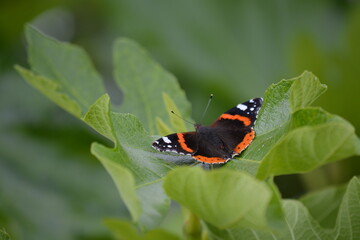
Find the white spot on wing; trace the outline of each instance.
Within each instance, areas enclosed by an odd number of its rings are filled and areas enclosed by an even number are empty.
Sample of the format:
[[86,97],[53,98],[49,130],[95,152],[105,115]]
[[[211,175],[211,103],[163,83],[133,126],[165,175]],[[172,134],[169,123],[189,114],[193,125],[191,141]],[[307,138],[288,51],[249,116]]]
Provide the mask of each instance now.
[[250,111],[254,111],[254,108],[250,108]]
[[251,103],[253,103],[255,101],[252,99],[248,101]]
[[170,142],[171,144],[171,140],[167,137],[165,137],[161,138],[165,141],[164,142],[169,144]]
[[246,105],[242,104],[238,104],[237,107],[238,108],[243,111],[245,111],[248,107]]

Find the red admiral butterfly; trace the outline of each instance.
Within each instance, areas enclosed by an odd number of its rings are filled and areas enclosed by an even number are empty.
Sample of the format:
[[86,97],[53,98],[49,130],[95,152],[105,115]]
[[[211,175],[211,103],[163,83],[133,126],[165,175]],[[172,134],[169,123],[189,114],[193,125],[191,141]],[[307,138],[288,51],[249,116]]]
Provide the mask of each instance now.
[[220,163],[225,163],[233,157],[239,154],[249,146],[255,136],[255,132],[253,128],[259,111],[262,104],[262,98],[255,98],[240,104],[224,113],[214,122],[209,126],[203,126],[199,124],[195,124],[195,132],[174,133],[163,137],[155,141],[152,145],[152,147],[162,152],[175,152],[181,154],[190,155],[198,161],[211,164]]

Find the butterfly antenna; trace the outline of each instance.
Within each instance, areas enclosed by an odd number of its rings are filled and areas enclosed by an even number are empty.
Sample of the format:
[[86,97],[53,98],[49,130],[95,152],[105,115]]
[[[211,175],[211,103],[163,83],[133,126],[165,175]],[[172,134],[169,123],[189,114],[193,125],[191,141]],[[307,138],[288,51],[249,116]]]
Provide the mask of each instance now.
[[195,160],[195,162],[189,165],[192,166],[190,167],[195,166],[201,164],[201,163]]
[[194,125],[196,124],[183,118],[179,115],[177,114],[172,110],[171,111],[172,115],[173,114],[184,121],[193,125]]
[[208,101],[207,105],[202,115],[200,122],[201,123],[208,109],[210,104],[213,97],[213,94],[211,94]]

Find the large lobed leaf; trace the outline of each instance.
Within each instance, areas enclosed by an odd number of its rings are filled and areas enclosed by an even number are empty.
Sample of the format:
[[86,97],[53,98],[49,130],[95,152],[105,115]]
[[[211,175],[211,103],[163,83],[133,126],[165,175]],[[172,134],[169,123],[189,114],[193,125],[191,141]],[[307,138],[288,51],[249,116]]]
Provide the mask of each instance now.
[[347,186],[333,187],[319,191],[320,192],[311,193],[301,198],[301,200],[309,210],[312,216],[326,229],[331,229],[332,239],[360,239],[360,182],[359,178],[354,177]]
[[360,142],[352,125],[342,118],[332,115],[321,109],[308,106],[320,95],[327,89],[312,73],[304,72],[301,76],[287,80],[283,80],[269,87],[265,93],[263,105],[255,126],[256,138],[247,150],[236,160],[229,163],[226,167],[246,170],[250,165],[250,173],[256,174],[259,179],[264,179],[269,176],[276,175],[296,173],[309,171],[324,164],[342,159],[359,153],[360,147]]
[[[150,147],[152,141],[136,117],[130,114],[114,113],[110,111],[110,104],[108,95],[103,95],[89,110],[83,119],[95,129],[99,129],[99,132],[104,132],[116,139],[114,148],[107,147],[98,143],[93,144],[91,150],[94,155],[100,160],[112,177],[117,187],[135,222],[139,222],[142,227],[147,228],[151,228],[155,227],[166,213],[170,203],[169,199],[163,192],[160,181],[171,168],[171,163],[159,160]],[[104,130],[102,126],[111,126]]]
[[346,186],[341,186],[339,187],[332,187],[324,189],[323,190],[309,193],[299,199],[305,206],[309,211],[312,216],[317,220],[322,227],[327,228],[334,228],[336,221],[336,217],[338,213],[340,205],[346,190]]
[[124,103],[120,106],[120,111],[132,113],[138,117],[150,132],[152,134],[157,133],[156,126],[156,118],[162,119],[168,125],[170,125],[169,112],[164,110],[166,109],[166,101],[163,100],[163,94],[170,96],[178,105],[179,112],[185,115],[185,118],[189,118],[190,112],[190,105],[186,99],[184,91],[180,89],[179,85],[176,79],[171,73],[167,72],[157,63],[150,58],[146,52],[139,45],[132,41],[127,39],[120,39],[115,42],[114,49],[114,62],[115,66],[114,73],[116,82],[120,88],[124,91]]
[[[309,239],[324,240],[336,240],[359,239],[360,227],[359,223],[360,217],[360,182],[358,178],[353,178],[348,185],[345,193],[341,200],[340,209],[336,219],[337,223],[332,229],[322,227],[309,212],[307,208],[300,202],[295,200],[283,200],[283,208],[285,215],[285,228],[272,231],[271,232],[259,230],[252,228],[238,228],[220,229],[209,224],[207,224],[207,228],[210,234],[210,239],[233,240],[235,239],[240,240],[286,240],[290,239],[295,240]],[[318,201],[322,199],[323,192],[319,196]],[[317,197],[316,196],[312,196],[314,201]]]
[[211,239],[224,240],[259,240],[257,239],[266,240],[288,240],[290,239],[294,240],[311,239],[324,240],[331,239],[326,231],[320,228],[319,224],[314,220],[311,217],[304,206],[297,201],[293,200],[284,200],[283,203],[283,208],[285,213],[285,219],[286,227],[280,231],[279,230],[270,232],[271,231],[263,231],[257,230],[253,228],[236,228],[221,230],[213,226],[207,225],[208,229],[210,233]]
[[[175,170],[168,174],[164,182],[164,189],[169,196],[193,212],[202,219],[209,223],[222,229],[241,226],[246,227],[268,228],[267,212],[271,204],[275,205],[280,202],[271,201],[273,192],[266,184],[255,179],[250,175],[244,172],[234,171],[226,169],[219,169],[207,172],[199,168],[194,168],[184,167]],[[271,221],[277,221],[277,217],[281,218],[281,214],[276,215],[273,213]],[[282,209],[278,208],[279,212]]]
[[71,44],[61,43],[55,40],[45,37],[39,32],[30,26],[27,26],[25,30],[28,47],[28,57],[31,68],[31,72],[19,67],[17,69],[28,82],[56,103],[73,114],[78,117],[85,113],[88,109],[101,95],[105,93],[101,77],[94,68],[86,52],[81,48]]
[[360,181],[358,178],[354,177],[350,182],[344,195],[342,202],[340,206],[335,228],[333,233],[334,239],[340,239],[338,240],[347,239],[360,239]]
[[[66,43],[62,43],[44,36],[32,27],[26,26],[26,36],[29,46],[29,59],[32,71],[19,66],[15,67],[21,75],[33,86],[60,106],[85,122],[114,143],[114,149],[94,142],[90,151],[100,160],[113,179],[135,222],[145,229],[155,228],[163,218],[170,204],[169,198],[164,194],[160,181],[171,168],[172,162],[161,160],[163,156],[154,152],[151,145],[152,140],[135,115],[114,112],[110,110],[110,99],[105,93],[101,80],[85,52],[79,47]],[[130,40],[118,40],[114,46],[115,74],[117,82],[123,89],[126,98],[120,109],[139,114],[141,120],[147,123],[154,121],[148,126],[147,131],[155,132],[155,119],[160,117],[167,125],[174,127],[165,106],[171,105],[184,114],[188,114],[190,109],[183,92],[172,75],[168,73],[148,57],[144,50]],[[133,74],[140,70],[143,75],[137,77]],[[154,88],[163,85],[167,88]],[[153,86],[150,92],[148,84]],[[175,101],[168,96],[175,96]],[[175,156],[172,160],[179,160]]]

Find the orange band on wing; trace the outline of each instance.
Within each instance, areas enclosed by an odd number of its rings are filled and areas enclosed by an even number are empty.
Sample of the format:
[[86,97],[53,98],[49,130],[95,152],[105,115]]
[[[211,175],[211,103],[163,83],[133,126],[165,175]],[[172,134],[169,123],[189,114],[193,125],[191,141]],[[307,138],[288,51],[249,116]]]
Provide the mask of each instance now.
[[186,143],[185,142],[184,135],[181,133],[177,133],[178,138],[178,142],[179,142],[182,149],[188,152],[194,152],[194,150],[188,147]]
[[238,120],[243,122],[245,126],[249,126],[252,123],[250,118],[243,116],[237,115],[233,115],[225,113],[223,114],[219,117],[219,120],[224,119],[234,120]]
[[246,134],[244,138],[241,143],[236,146],[233,151],[234,151],[234,155],[235,153],[236,155],[240,153],[251,143],[255,136],[255,133],[253,129],[252,130],[252,131]]
[[225,163],[231,158],[225,159],[217,157],[208,157],[197,155],[198,156],[193,156],[193,158],[194,158],[198,161],[211,164]]

